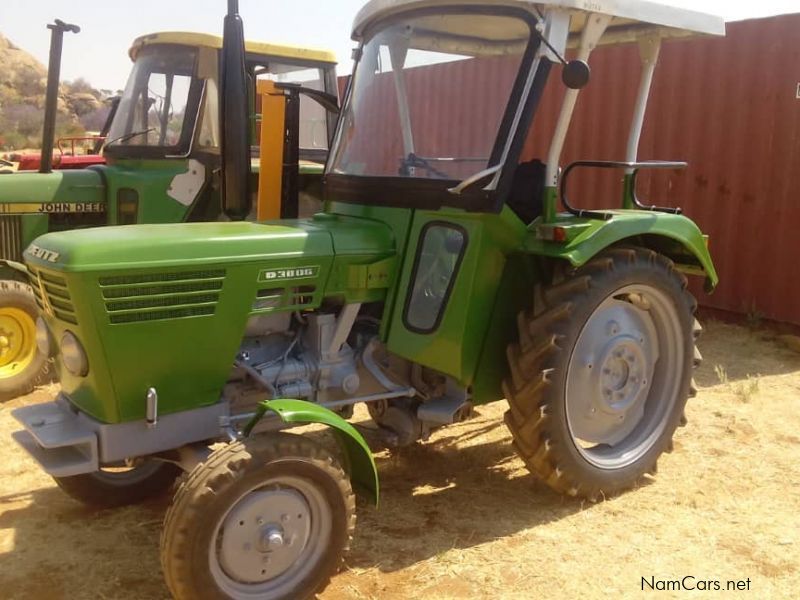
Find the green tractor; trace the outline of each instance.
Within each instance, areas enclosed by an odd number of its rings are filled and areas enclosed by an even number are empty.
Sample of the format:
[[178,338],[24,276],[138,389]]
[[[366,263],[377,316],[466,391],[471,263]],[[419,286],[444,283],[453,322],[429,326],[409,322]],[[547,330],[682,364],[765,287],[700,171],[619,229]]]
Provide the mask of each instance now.
[[[722,19],[651,2],[621,0],[592,2],[504,0],[456,4],[442,0],[372,0],[355,18],[356,63],[325,169],[325,210],[307,219],[147,225],[46,234],[24,253],[30,278],[44,313],[36,325],[39,346],[58,366],[63,388],[55,401],[16,409],[12,414],[24,427],[13,435],[68,494],[88,504],[106,506],[136,502],[164,491],[185,472],[167,515],[161,541],[162,564],[168,587],[177,598],[305,598],[323,587],[338,568],[355,526],[354,488],[378,501],[378,475],[368,444],[349,420],[355,404],[364,403],[387,445],[400,446],[426,439],[433,430],[469,417],[471,407],[507,398],[506,420],[517,450],[531,471],[559,493],[595,500],[628,489],[652,472],[684,417],[685,403],[694,393],[692,371],[700,359],[694,343],[700,330],[684,273],[704,276],[709,291],[718,283],[703,233],[675,209],[644,205],[636,194],[636,174],[642,168],[678,168],[682,163],[638,162],[636,151],[661,38],[725,33]],[[621,162],[583,161],[559,170],[559,159],[580,87],[588,83],[588,56],[598,44],[640,43],[643,64],[627,155]],[[576,208],[567,194],[568,175],[578,167],[626,169],[620,208],[593,211]],[[565,95],[546,161],[519,162],[549,72],[560,64]],[[248,124],[229,108],[225,123],[224,202],[232,207],[245,205],[246,154],[233,141],[242,139]],[[229,0],[225,55],[241,61],[241,28],[235,0]],[[490,74],[495,102],[470,102],[477,71]],[[327,429],[338,444],[331,449],[319,436],[284,431],[308,423]],[[239,76],[226,80],[222,94],[233,107],[243,83]],[[573,48],[576,60],[562,59]]]
[[[36,351],[35,323],[38,313],[34,295],[18,265],[25,247],[38,236],[47,232],[110,225],[217,220],[224,215],[220,201],[220,130],[218,97],[222,38],[198,33],[161,32],[136,38],[130,50],[133,66],[129,81],[112,120],[100,162],[108,163],[68,171],[51,169],[62,38],[64,33],[78,28],[57,20],[53,26],[42,158],[38,173],[13,173],[0,176],[0,400],[25,393],[50,378],[51,362]],[[260,167],[266,158],[267,179],[282,180],[284,148],[300,147],[291,153],[299,162],[299,173],[294,183],[304,191],[303,204],[312,205],[317,196],[336,116],[309,95],[316,91],[327,95],[328,100],[338,98],[334,56],[331,52],[248,41],[246,45],[246,67],[250,104],[245,110],[258,116],[252,122],[253,165],[251,189],[255,190]],[[270,103],[273,112],[261,111],[261,97],[255,90],[263,81],[302,84],[303,95],[281,92],[288,97],[282,104]],[[265,157],[258,157],[259,121],[280,121],[293,136],[271,138]],[[261,198],[263,208],[275,199]],[[255,200],[249,212],[257,212]]]

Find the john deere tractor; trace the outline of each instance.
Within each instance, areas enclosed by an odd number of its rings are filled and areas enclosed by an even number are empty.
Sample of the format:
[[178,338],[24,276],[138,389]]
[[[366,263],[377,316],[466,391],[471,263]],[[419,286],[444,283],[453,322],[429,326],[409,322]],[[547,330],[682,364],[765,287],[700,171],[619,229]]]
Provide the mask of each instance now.
[[[56,20],[53,29],[41,167],[38,173],[13,173],[0,176],[0,400],[30,391],[33,386],[49,378],[52,363],[37,351],[35,340],[36,301],[26,278],[14,264],[22,260],[22,251],[33,239],[46,232],[109,225],[195,221],[215,221],[223,215],[220,199],[220,145],[219,95],[222,39],[213,35],[168,32],[142,36],[134,41],[129,53],[134,65],[129,80],[112,119],[100,162],[108,163],[69,171],[51,170],[62,36],[78,27]],[[285,155],[300,163],[296,184],[307,193],[306,202],[319,194],[319,184],[336,116],[308,94],[327,97],[328,107],[338,99],[334,54],[328,52],[256,42],[246,44],[245,64],[248,89],[240,91],[242,99],[251,98],[241,109],[254,116],[248,138],[254,146],[252,177],[257,180],[261,162],[257,153],[260,123],[279,124],[281,129],[266,143],[268,180],[281,182]],[[270,110],[262,111],[258,83],[301,84],[273,92],[282,96],[281,102],[269,102]],[[284,155],[284,144],[287,150],[299,145],[299,151]],[[250,207],[255,217],[256,202]]]
[[[24,253],[31,281],[44,312],[37,324],[37,341],[58,366],[63,389],[54,402],[16,409],[13,414],[24,427],[14,436],[68,494],[88,504],[109,506],[135,502],[164,491],[185,471],[166,518],[160,550],[167,584],[176,598],[305,598],[324,586],[338,567],[355,528],[354,488],[378,502],[378,473],[362,433],[347,421],[355,404],[363,403],[389,446],[424,441],[432,431],[467,417],[473,406],[507,399],[506,421],[518,452],[531,471],[559,493],[593,499],[625,491],[654,469],[683,419],[697,362],[695,306],[684,273],[703,276],[710,291],[718,281],[702,232],[676,209],[647,205],[636,195],[636,173],[645,168],[679,169],[683,163],[638,161],[637,148],[656,57],[662,38],[725,33],[722,19],[653,2],[593,0],[494,1],[372,0],[355,19],[356,63],[325,170],[325,209],[311,218],[102,228],[43,235]],[[626,156],[618,162],[584,161],[559,169],[559,160],[580,88],[591,78],[587,59],[599,44],[640,43],[642,70]],[[237,107],[244,75],[225,79],[224,194],[228,214],[241,219],[248,157],[241,143],[248,126]],[[566,184],[578,167],[624,170],[619,207],[600,210],[579,209]],[[562,108],[545,160],[519,161],[545,85],[565,86]],[[225,45],[227,56],[243,55],[235,0],[229,0]],[[326,426],[340,445],[329,449],[321,437],[284,431],[308,423]],[[480,103],[471,98],[478,72],[492,84]]]

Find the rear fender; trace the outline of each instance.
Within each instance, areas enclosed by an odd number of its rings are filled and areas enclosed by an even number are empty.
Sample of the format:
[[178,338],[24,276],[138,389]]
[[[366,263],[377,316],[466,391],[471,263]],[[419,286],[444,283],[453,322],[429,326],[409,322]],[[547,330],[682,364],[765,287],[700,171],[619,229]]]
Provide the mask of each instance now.
[[[705,276],[705,288],[707,292],[712,292],[718,282],[718,277],[707,246],[707,240],[694,222],[681,215],[643,211],[613,211],[613,218],[608,220],[578,218],[560,215],[555,222],[545,224],[537,220],[531,226],[524,243],[524,250],[531,254],[567,260],[574,267],[580,267],[608,247],[622,243],[628,243],[647,247],[669,256],[683,272]],[[555,229],[564,230],[557,233],[563,241],[552,241]]]
[[288,399],[277,399],[263,402],[259,406],[255,415],[244,429],[245,435],[249,435],[253,428],[264,416],[269,411],[273,412],[287,424],[297,424],[320,423],[330,427],[343,451],[347,462],[346,466],[354,486],[366,491],[377,507],[379,492],[379,483],[377,469],[371,452],[365,440],[355,428],[331,410],[307,401]]

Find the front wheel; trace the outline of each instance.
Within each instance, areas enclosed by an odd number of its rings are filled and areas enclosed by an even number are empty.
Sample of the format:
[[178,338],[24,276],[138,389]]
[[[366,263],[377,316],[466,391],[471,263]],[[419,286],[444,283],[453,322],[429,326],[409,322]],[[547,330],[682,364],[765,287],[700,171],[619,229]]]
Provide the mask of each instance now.
[[35,323],[39,312],[31,287],[26,284],[12,280],[0,280],[0,400],[10,399],[31,392],[35,386],[42,385],[50,380],[52,362],[38,351],[36,340],[36,328]]
[[351,538],[355,523],[355,501],[347,475],[327,451],[307,438],[285,433],[261,435],[220,448],[193,470],[178,490],[167,514],[161,540],[161,561],[167,584],[174,597],[180,600],[221,598],[273,600],[308,598],[325,586],[338,567]]
[[694,393],[692,370],[701,360],[694,344],[700,329],[693,315],[697,303],[686,289],[686,280],[667,258],[647,249],[610,249],[554,285],[543,290],[544,307],[534,315],[522,313],[519,319],[520,342],[509,347],[508,354],[511,376],[504,385],[510,409],[505,416],[517,450],[531,470],[558,492],[592,498],[609,495],[633,486],[646,472],[654,473],[658,456],[672,448],[672,437],[677,426],[684,423],[683,411],[688,397]]
[[102,469],[96,472],[67,477],[58,477],[54,478],[59,487],[73,498],[89,506],[100,508],[111,508],[139,503],[162,494],[171,487],[181,471],[177,465],[153,459],[146,459],[131,467]]

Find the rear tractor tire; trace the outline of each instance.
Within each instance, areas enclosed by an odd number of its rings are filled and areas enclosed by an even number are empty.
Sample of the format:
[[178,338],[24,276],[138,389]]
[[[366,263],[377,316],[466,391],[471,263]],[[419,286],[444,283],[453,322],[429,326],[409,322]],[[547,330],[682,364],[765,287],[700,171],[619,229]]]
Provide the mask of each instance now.
[[542,290],[543,304],[534,316],[524,311],[518,318],[519,342],[509,345],[508,356],[511,376],[503,383],[510,410],[504,415],[516,449],[531,471],[558,492],[594,500],[630,488],[646,473],[655,473],[657,460],[663,452],[672,450],[672,437],[677,427],[685,424],[684,410],[687,398],[696,394],[691,372],[701,359],[694,343],[701,330],[694,317],[696,302],[688,292],[686,279],[667,258],[645,248],[610,249],[558,282]]
[[0,401],[11,399],[31,392],[35,387],[49,382],[52,377],[51,372],[52,362],[38,351],[36,339],[36,322],[39,312],[31,287],[27,284],[12,280],[0,280]]
[[268,600],[309,598],[325,586],[340,566],[343,554],[348,548],[355,525],[355,500],[348,477],[330,454],[315,442],[298,435],[278,433],[258,435],[242,442],[234,442],[213,452],[205,462],[195,467],[181,485],[167,514],[161,540],[161,561],[167,585],[177,600],[198,600],[223,598]]
[[171,488],[175,480],[182,471],[178,466],[172,463],[150,459],[146,459],[140,463],[128,469],[108,469],[86,474],[67,477],[54,478],[61,489],[74,499],[86,505],[98,508],[112,508],[140,503],[148,499],[159,496]]

